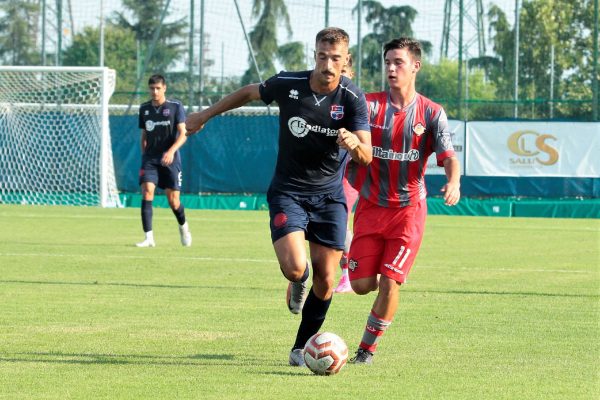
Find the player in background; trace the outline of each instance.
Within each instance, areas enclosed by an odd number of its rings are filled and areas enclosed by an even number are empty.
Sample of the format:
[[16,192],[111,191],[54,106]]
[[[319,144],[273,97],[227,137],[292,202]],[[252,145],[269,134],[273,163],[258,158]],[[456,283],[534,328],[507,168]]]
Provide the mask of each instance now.
[[[352,293],[353,291],[350,282],[348,272],[348,254],[353,234],[350,227],[351,213],[358,198],[358,193],[349,183],[344,174],[343,181],[343,188],[348,210],[348,219],[345,243],[344,248],[340,262],[341,276],[338,284],[334,290],[337,293]],[[350,54],[348,64],[342,69],[342,74],[352,80],[355,74],[352,67],[353,61]]]
[[170,100],[166,98],[167,85],[164,77],[157,74],[151,76],[148,81],[148,87],[151,100],[142,104],[139,110],[139,127],[141,131],[141,141],[142,163],[139,173],[139,179],[142,193],[141,216],[143,229],[145,233],[145,240],[135,245],[139,247],[154,247],[155,243],[152,226],[153,209],[152,204],[156,187],[164,189],[170,206],[179,224],[180,239],[183,246],[191,246],[192,238],[186,218],[183,205],[180,201],[180,195],[182,176],[182,171],[180,155],[178,151],[187,139],[185,128],[185,113],[182,104],[178,101]]
[[427,208],[424,175],[428,157],[435,151],[438,165],[444,166],[447,182],[441,189],[446,205],[451,206],[457,204],[460,198],[460,167],[453,148],[446,115],[443,108],[417,92],[415,88],[416,76],[421,66],[421,48],[419,42],[408,38],[399,38],[391,41],[384,46],[384,59],[389,91],[366,94],[372,138],[373,160],[367,167],[350,161],[347,172],[348,181],[359,191],[360,195],[354,218],[354,236],[350,250],[349,273],[352,287],[357,294],[363,295],[378,290],[356,356],[350,361],[359,364],[370,364],[379,340],[392,321],[398,306],[400,286],[405,282],[420,246],[424,230]]
[[[325,28],[316,35],[315,69],[301,72],[281,72],[261,84],[252,84],[239,89],[203,111],[190,114],[185,123],[189,135],[201,129],[209,119],[224,112],[241,106],[253,100],[261,100],[268,105],[275,100],[280,108],[277,164],[267,195],[270,217],[271,240],[282,272],[288,281],[287,306],[292,313],[303,314],[289,358],[289,365],[304,366],[303,348],[308,339],[320,330],[331,302],[336,273],[344,244],[347,219],[347,210],[341,182],[348,156],[361,166],[371,162],[372,153],[364,94],[347,78],[341,76],[342,69],[348,62],[349,35],[340,28]],[[308,240],[313,273],[311,289],[305,299],[309,269],[305,241]]]

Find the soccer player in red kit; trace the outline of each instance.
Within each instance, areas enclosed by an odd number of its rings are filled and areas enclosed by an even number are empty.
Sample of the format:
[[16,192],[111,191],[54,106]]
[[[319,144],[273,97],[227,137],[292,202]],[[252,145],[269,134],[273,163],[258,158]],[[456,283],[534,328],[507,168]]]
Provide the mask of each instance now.
[[347,178],[360,195],[354,219],[354,235],[349,254],[349,274],[353,290],[361,295],[378,290],[377,296],[368,317],[366,327],[356,355],[351,361],[357,364],[370,364],[380,338],[391,323],[398,306],[400,285],[404,283],[416,257],[422,240],[427,210],[424,176],[428,157],[435,151],[438,165],[444,166],[447,182],[441,189],[446,205],[451,206],[457,204],[460,198],[460,167],[453,148],[445,112],[442,107],[417,92],[415,86],[416,76],[421,66],[421,47],[419,42],[408,38],[398,38],[387,43],[384,48],[384,58],[389,91],[366,94],[372,139],[373,161],[365,166],[352,162],[348,164]]

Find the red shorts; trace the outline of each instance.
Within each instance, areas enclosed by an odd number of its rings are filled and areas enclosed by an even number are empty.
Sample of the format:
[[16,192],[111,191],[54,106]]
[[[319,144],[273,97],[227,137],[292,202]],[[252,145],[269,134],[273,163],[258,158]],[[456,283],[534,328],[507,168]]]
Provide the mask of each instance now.
[[423,237],[427,208],[425,198],[415,205],[398,208],[391,208],[381,207],[360,197],[354,217],[354,235],[349,254],[349,274],[350,280],[376,276],[382,274],[398,282],[404,283],[417,255]]

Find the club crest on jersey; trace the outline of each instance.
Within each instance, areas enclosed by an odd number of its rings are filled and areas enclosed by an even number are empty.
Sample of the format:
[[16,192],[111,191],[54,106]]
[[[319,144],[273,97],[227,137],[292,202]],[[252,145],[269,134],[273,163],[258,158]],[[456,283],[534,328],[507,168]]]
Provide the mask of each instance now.
[[348,268],[352,271],[354,272],[357,267],[358,269],[358,261],[354,260],[355,259],[350,259],[348,264]]
[[420,122],[415,126],[413,128],[414,133],[418,136],[422,135],[425,131],[425,128]]
[[165,107],[162,111],[162,115],[165,117],[168,117],[170,114],[170,109],[166,108]]
[[147,115],[145,116],[149,115],[149,110],[145,110],[144,115]]
[[341,120],[344,116],[344,106],[338,105],[331,105],[330,115],[332,119],[337,120]]
[[298,90],[294,89],[291,89],[289,93],[289,98],[297,100],[298,98],[299,93]]

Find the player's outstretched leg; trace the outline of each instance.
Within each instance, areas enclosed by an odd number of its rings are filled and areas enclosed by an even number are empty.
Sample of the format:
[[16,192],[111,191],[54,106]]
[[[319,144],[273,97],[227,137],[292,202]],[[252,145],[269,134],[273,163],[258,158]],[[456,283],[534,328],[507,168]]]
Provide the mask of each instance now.
[[372,309],[368,318],[361,342],[355,356],[350,359],[350,363],[357,364],[371,364],[380,338],[390,325],[392,321],[381,319]]
[[306,343],[311,336],[318,332],[323,324],[329,307],[331,302],[331,296],[328,300],[323,300],[317,297],[311,288],[307,297],[306,302],[302,311],[302,320],[298,329],[296,339],[290,354],[290,365],[303,366],[304,361],[302,356],[302,364],[292,364],[292,359],[296,360],[299,355],[303,355],[302,351]]
[[345,246],[340,262],[340,266],[342,273],[340,280],[337,286],[334,290],[334,292],[339,293],[353,293],[353,290],[351,286],[348,271],[348,256],[350,245],[353,235],[352,230],[348,229],[347,228]]
[[152,200],[142,200],[141,207],[141,214],[143,229],[145,233],[145,237],[144,241],[135,244],[138,247],[144,248],[147,247],[155,247],[155,243],[153,235],[152,224],[153,211],[152,206]]

